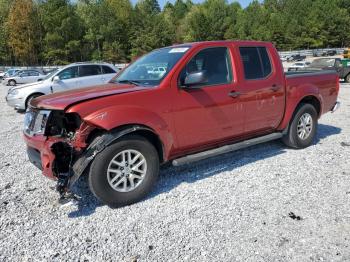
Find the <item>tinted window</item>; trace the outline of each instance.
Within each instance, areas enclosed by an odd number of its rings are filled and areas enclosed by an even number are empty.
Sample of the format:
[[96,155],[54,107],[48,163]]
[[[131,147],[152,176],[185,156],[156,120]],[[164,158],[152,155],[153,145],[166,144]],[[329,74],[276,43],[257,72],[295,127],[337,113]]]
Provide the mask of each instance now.
[[228,50],[226,47],[217,47],[215,48],[211,48],[205,49],[201,51],[197,54],[190,60],[182,71],[180,75],[180,85],[182,85],[184,81],[186,76],[191,73],[199,71],[205,71],[207,76],[208,80],[204,85],[213,85],[229,83],[232,81],[232,74],[231,63]]
[[20,74],[21,77],[25,77],[29,76],[29,73],[28,72],[24,72]]
[[79,76],[82,77],[88,76],[99,75],[101,73],[100,68],[100,66],[96,65],[83,65],[85,66],[80,66],[79,71]]
[[240,47],[240,53],[242,61],[243,61],[245,77],[247,79],[258,79],[267,77],[271,72],[272,70],[271,64],[267,51],[265,47]]
[[259,52],[262,65],[263,76],[264,78],[268,76],[272,71],[271,63],[269,57],[269,56],[265,47],[258,47],[258,50]]
[[102,73],[105,74],[109,74],[116,73],[113,69],[108,66],[102,66]]
[[39,76],[39,73],[36,71],[30,71],[29,74],[31,76]]
[[78,68],[76,65],[75,67],[71,67],[64,70],[58,74],[59,78],[62,80],[74,78],[78,77]]

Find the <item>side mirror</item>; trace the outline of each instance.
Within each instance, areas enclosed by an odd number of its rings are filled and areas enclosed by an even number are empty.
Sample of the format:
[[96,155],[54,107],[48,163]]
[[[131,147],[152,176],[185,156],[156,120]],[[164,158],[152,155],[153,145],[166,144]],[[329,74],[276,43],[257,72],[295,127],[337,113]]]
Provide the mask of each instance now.
[[60,81],[59,75],[58,77],[57,75],[52,78],[52,82],[56,83]]
[[208,80],[207,76],[205,71],[198,71],[188,74],[185,78],[183,84],[186,88],[187,87],[191,88],[190,87],[206,83]]

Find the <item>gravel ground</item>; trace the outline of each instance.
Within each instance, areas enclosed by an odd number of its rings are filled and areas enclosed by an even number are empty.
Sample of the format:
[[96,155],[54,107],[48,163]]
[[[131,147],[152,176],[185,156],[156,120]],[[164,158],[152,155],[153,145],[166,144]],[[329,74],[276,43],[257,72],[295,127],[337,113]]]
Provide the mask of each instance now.
[[76,183],[75,192],[83,197],[77,205],[59,206],[57,193],[51,189],[54,183],[41,176],[40,172],[28,161],[21,135],[23,116],[7,106],[4,99],[6,87],[0,86],[0,160],[0,261],[183,261],[350,261],[350,85],[343,84],[340,92],[341,108],[334,114],[328,113],[321,119],[316,144],[304,150],[287,149],[278,141],[264,144],[181,168],[168,167],[162,168],[160,179],[154,192],[144,201],[124,208],[112,209],[100,204],[88,190],[86,178]]

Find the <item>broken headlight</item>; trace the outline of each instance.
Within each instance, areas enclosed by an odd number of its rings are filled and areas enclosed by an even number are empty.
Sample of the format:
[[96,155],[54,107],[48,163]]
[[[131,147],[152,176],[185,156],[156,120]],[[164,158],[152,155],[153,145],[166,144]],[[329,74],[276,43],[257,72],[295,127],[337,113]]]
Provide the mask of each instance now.
[[48,119],[51,111],[47,110],[30,110],[26,112],[24,120],[24,132],[28,134],[29,135],[44,134],[47,122]]

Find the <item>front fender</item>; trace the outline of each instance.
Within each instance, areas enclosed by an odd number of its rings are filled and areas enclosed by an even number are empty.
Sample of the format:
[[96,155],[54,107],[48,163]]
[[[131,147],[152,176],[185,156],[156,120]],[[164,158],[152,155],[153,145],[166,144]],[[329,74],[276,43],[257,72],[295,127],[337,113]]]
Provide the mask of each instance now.
[[157,135],[158,135],[163,144],[164,148],[165,157],[168,157],[171,149],[174,143],[174,138],[170,130],[169,124],[159,115],[154,112],[148,110],[144,108],[133,106],[118,105],[110,107],[105,107],[83,117],[83,120],[93,125],[105,130],[109,131],[116,128],[123,126],[130,125],[141,125],[150,128]]

